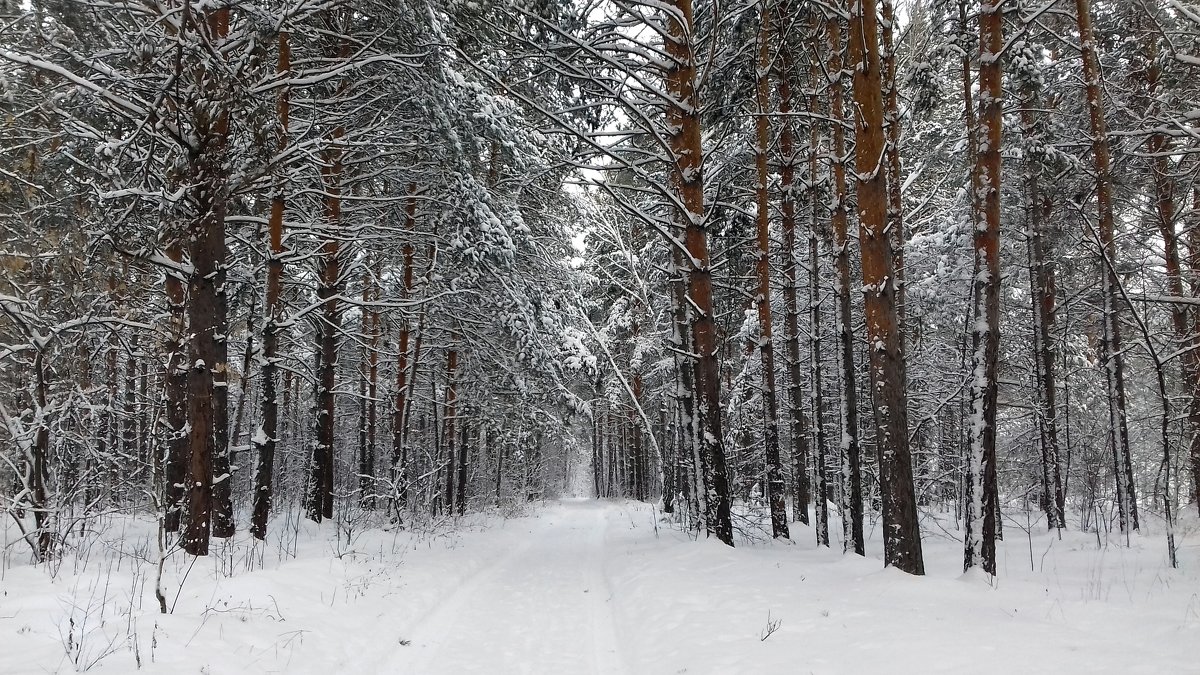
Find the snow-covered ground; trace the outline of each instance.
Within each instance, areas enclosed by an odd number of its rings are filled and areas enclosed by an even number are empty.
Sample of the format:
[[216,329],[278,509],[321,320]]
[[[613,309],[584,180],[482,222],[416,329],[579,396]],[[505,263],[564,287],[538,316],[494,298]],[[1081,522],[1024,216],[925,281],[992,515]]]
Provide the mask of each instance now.
[[211,557],[194,561],[180,553],[168,560],[163,583],[173,614],[159,614],[153,590],[157,553],[150,521],[110,519],[88,549],[70,553],[55,570],[28,566],[16,546],[10,546],[0,588],[0,673],[94,672],[235,673],[612,673],[617,674],[959,672],[1008,673],[1200,673],[1200,536],[1194,515],[1187,521],[1179,571],[1165,566],[1165,546],[1158,536],[1135,537],[1129,547],[1075,531],[1058,537],[1008,524],[997,581],[960,575],[961,545],[948,534],[926,532],[927,577],[917,578],[882,568],[880,562],[816,548],[810,528],[794,525],[795,543],[745,543],[737,549],[688,538],[646,504],[565,500],[534,507],[526,517],[474,516],[422,532],[394,531],[331,523],[277,522],[275,542],[255,548],[244,536],[216,547]]

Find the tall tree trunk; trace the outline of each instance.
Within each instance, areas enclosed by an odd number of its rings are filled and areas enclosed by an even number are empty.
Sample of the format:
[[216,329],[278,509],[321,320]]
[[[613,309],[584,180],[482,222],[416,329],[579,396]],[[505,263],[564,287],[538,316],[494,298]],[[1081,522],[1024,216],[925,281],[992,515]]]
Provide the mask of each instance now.
[[[218,503],[225,490],[214,488],[214,479],[229,479],[225,474],[213,475],[218,456],[227,453],[227,433],[219,433],[220,403],[225,377],[225,328],[224,269],[226,254],[225,231],[226,195],[223,135],[227,132],[227,112],[219,101],[221,85],[213,74],[203,74],[198,80],[206,82],[203,94],[217,105],[197,105],[195,125],[203,148],[193,168],[196,177],[193,198],[197,210],[188,232],[188,248],[192,265],[188,296],[189,329],[192,337],[188,378],[188,420],[190,453],[188,491],[189,515],[180,543],[184,550],[196,556],[207,555],[211,533],[226,525],[224,504]],[[219,41],[227,31],[229,9],[206,10],[203,25],[211,41]]]
[[[367,437],[365,464],[362,472],[366,477],[370,490],[370,497],[367,504],[368,508],[374,508],[376,500],[376,478],[378,419],[379,345],[382,334],[382,325],[381,314],[377,306],[371,309],[370,341],[368,355],[368,386]],[[377,303],[381,300],[378,280],[382,269],[377,261],[372,276],[373,300]]]
[[593,493],[596,498],[604,497],[601,480],[603,464],[601,436],[601,429],[602,401],[597,401],[592,407],[592,467]]
[[377,408],[376,401],[378,378],[378,350],[380,317],[378,307],[379,293],[378,282],[380,267],[378,261],[364,273],[363,289],[362,328],[365,342],[360,367],[360,411],[359,464],[358,468],[361,502],[364,508],[373,508],[376,489],[375,465]]
[[[810,219],[808,231],[809,257],[809,310],[810,314],[809,341],[811,401],[816,485],[814,504],[816,539],[818,545],[830,546],[828,515],[829,492],[824,419],[822,359],[822,322],[820,275],[821,262],[818,227],[820,206],[819,191],[817,181],[821,133],[819,124],[810,122],[808,144],[808,181],[805,188],[810,208]],[[819,88],[822,77],[819,60],[811,57],[809,71],[809,92],[807,98],[808,112],[818,114],[821,110]],[[822,28],[818,12],[814,9],[809,10],[809,35],[819,45]]]
[[460,427],[460,439],[458,447],[457,480],[457,489],[454,507],[458,515],[464,515],[467,498],[466,494],[468,474],[468,448],[469,430],[465,417]]
[[854,116],[856,136],[855,153],[866,328],[870,355],[871,388],[877,429],[876,437],[882,505],[885,563],[912,574],[924,574],[923,562],[907,430],[907,400],[904,371],[905,367],[895,296],[895,273],[887,227],[887,196],[882,93],[875,0],[848,0],[849,22],[848,44],[856,112]]
[[[669,282],[672,299],[672,341],[676,379],[678,426],[680,437],[680,454],[687,470],[689,502],[690,513],[699,520],[707,510],[704,501],[705,496],[700,484],[702,480],[702,460],[695,436],[695,403],[696,399],[693,372],[690,360],[686,355],[691,353],[690,322],[691,309],[687,303],[686,281],[681,252],[675,247],[672,252],[672,278]],[[608,459],[611,463],[611,445]],[[611,497],[611,481],[608,490]]]
[[[1189,398],[1188,413],[1189,424],[1193,432],[1190,438],[1189,449],[1192,483],[1192,500],[1200,509],[1200,375],[1186,384]],[[1192,296],[1200,296],[1200,186],[1194,186],[1192,192],[1191,221],[1188,228],[1188,268],[1193,281]],[[1200,311],[1192,311],[1190,327],[1192,336],[1200,336]],[[1200,373],[1200,355],[1193,346],[1193,359],[1198,373]]]
[[887,164],[887,225],[890,238],[895,279],[898,324],[900,329],[902,349],[906,338],[906,324],[905,253],[906,235],[903,218],[902,189],[902,170],[900,153],[901,129],[899,106],[899,88],[897,80],[897,56],[894,35],[896,21],[894,0],[880,0],[882,48],[882,80],[885,88],[884,115],[887,138],[886,160]]
[[[324,202],[324,226],[327,230],[317,265],[318,286],[317,295],[322,307],[321,319],[318,323],[317,348],[320,354],[320,367],[317,372],[316,441],[313,447],[312,474],[310,478],[307,516],[316,522],[333,517],[334,457],[336,419],[335,393],[338,361],[338,334],[341,329],[341,312],[338,298],[341,272],[339,233],[342,217],[342,202],[341,197],[344,150],[342,143],[346,130],[339,122],[331,132],[328,147],[324,154],[320,170],[325,193]],[[349,48],[344,37],[335,37],[330,56],[340,60],[348,59]],[[334,29],[347,10],[331,10],[329,16],[330,27]],[[344,81],[336,87],[341,94],[347,86]]]
[[1095,36],[1092,27],[1089,0],[1076,0],[1077,19],[1083,58],[1082,69],[1092,142],[1099,216],[1098,245],[1100,249],[1101,289],[1103,304],[1103,332],[1100,352],[1108,388],[1110,425],[1109,436],[1113,450],[1120,526],[1122,531],[1139,530],[1135,489],[1129,448],[1124,377],[1124,363],[1119,316],[1119,282],[1115,273],[1116,255],[1111,178],[1111,162],[1101,88],[1101,77]]
[[788,375],[788,412],[791,421],[789,428],[791,441],[794,491],[793,509],[795,518],[805,524],[809,524],[808,504],[811,500],[808,470],[809,443],[807,418],[804,408],[801,377],[797,288],[797,269],[795,176],[796,160],[791,88],[794,75],[791,51],[785,32],[792,13],[789,3],[780,3],[775,19],[779,46],[779,65],[777,70],[779,105],[782,126],[779,139],[779,151],[781,170],[781,226],[783,237],[783,271],[784,285],[786,363]]
[[756,194],[756,219],[757,245],[755,266],[758,284],[756,301],[759,321],[759,349],[763,382],[764,436],[767,491],[772,523],[772,533],[775,538],[786,538],[790,537],[786,505],[786,487],[780,462],[779,438],[771,308],[768,173],[769,113],[770,39],[771,20],[766,0],[760,0],[760,22],[756,84],[756,101],[757,107],[755,161],[757,177]]
[[36,535],[34,549],[37,560],[44,561],[54,555],[55,551],[47,489],[49,477],[50,433],[47,400],[48,381],[44,345],[37,345],[33,360],[34,380],[33,400],[36,406],[33,417],[35,429],[33,442],[29,450],[26,469],[28,476],[26,487],[29,491],[30,509],[33,513]]
[[[137,387],[139,336],[136,332],[130,337],[126,353],[123,402],[121,420],[121,457],[130,477],[135,479],[144,467],[138,454],[137,407]],[[127,279],[129,273],[126,268],[125,273]]]
[[[213,504],[212,535],[221,538],[231,537],[235,532],[232,501],[232,468],[229,438],[228,354],[228,314],[227,273],[225,243],[221,242],[222,253],[215,275],[217,311],[214,351],[216,362],[213,368],[213,441],[212,466],[213,476],[212,499]],[[223,169],[228,150],[229,122],[228,105],[223,101],[216,122],[214,141],[216,145],[213,151],[219,159]],[[209,15],[209,31],[217,45],[223,44],[229,32],[230,9],[216,9]],[[217,96],[225,96],[219,89],[213,89]],[[223,220],[226,206],[224,202],[221,207]],[[220,197],[223,203],[227,198],[227,194]],[[221,231],[223,237],[225,228],[222,222]]]
[[[1184,297],[1183,277],[1178,234],[1176,224],[1176,189],[1169,158],[1172,149],[1169,138],[1164,133],[1153,133],[1147,143],[1153,177],[1157,221],[1164,244],[1164,260],[1167,277],[1167,289],[1171,296]],[[1200,357],[1195,348],[1195,336],[1192,332],[1193,317],[1188,316],[1197,312],[1186,304],[1176,303],[1171,305],[1171,319],[1176,341],[1176,349],[1180,350],[1180,373],[1185,390],[1200,380]],[[1146,90],[1146,113],[1157,113],[1157,100],[1161,76],[1157,33],[1149,32],[1145,38],[1146,68],[1144,75]],[[1200,458],[1200,427],[1197,418],[1189,413],[1184,419],[1184,438],[1188,439],[1195,469],[1196,460]],[[1164,492],[1170,500],[1168,487],[1170,478],[1168,474],[1165,478]],[[1164,433],[1164,444],[1168,436]]]
[[836,323],[839,345],[838,353],[841,379],[840,413],[841,423],[841,454],[842,512],[845,550],[865,555],[860,451],[857,406],[856,376],[854,365],[853,325],[851,312],[847,190],[845,167],[846,156],[843,125],[843,75],[841,26],[838,19],[826,16],[826,27],[829,53],[828,66],[830,79],[828,91],[832,132],[832,170],[834,197],[832,208],[832,227],[835,271]]
[[996,421],[997,387],[996,374],[999,337],[999,297],[1000,275],[999,257],[1002,106],[1000,55],[1002,40],[1002,18],[999,6],[985,1],[979,16],[980,44],[979,51],[980,121],[983,141],[976,159],[973,183],[982,190],[982,221],[977,220],[973,235],[976,269],[974,296],[973,349],[973,374],[971,380],[972,408],[967,481],[968,509],[965,523],[964,570],[980,565],[990,575],[996,574],[996,510],[990,507],[996,500]]
[[[1044,230],[1049,213],[1049,199],[1043,205],[1039,177],[1040,169],[1036,161],[1025,154],[1024,163],[1026,198],[1026,218],[1033,321],[1033,336],[1035,371],[1037,382],[1035,389],[1037,411],[1042,450],[1042,471],[1043,503],[1047,516],[1048,527],[1052,529],[1065,527],[1065,500],[1061,471],[1062,450],[1059,438],[1054,348],[1050,336],[1050,327],[1054,323],[1055,297],[1052,273],[1045,251]],[[1021,111],[1023,132],[1027,142],[1034,141],[1034,111],[1038,105],[1036,94],[1027,93]]]
[[456,373],[458,358],[457,349],[451,348],[447,355],[447,370],[445,391],[443,421],[445,446],[447,450],[446,471],[446,513],[452,513],[454,505],[456,442],[457,398]]
[[[273,477],[276,446],[279,437],[277,384],[279,333],[284,319],[281,298],[283,267],[283,237],[286,200],[284,171],[280,171],[276,179],[268,226],[269,250],[264,312],[261,406],[261,424],[255,433],[253,443],[257,459],[255,470],[251,532],[257,539],[264,539],[273,503]],[[282,154],[287,149],[290,112],[290,87],[286,86],[280,90],[276,104],[276,110],[279,123],[278,152]],[[284,78],[291,75],[289,33],[281,30],[278,39],[277,74]]]
[[494,495],[495,505],[499,507],[501,499],[501,494],[503,485],[504,463],[506,453],[506,449],[504,445],[496,443],[496,452],[497,458],[494,485]]
[[[96,497],[106,494],[111,501],[116,495],[115,487],[118,483],[116,470],[119,465],[116,460],[117,451],[116,424],[114,411],[117,400],[118,370],[118,344],[116,331],[110,331],[105,351],[105,367],[104,380],[107,384],[106,403],[101,414],[98,432],[96,459],[97,463],[92,477]],[[109,297],[114,304],[121,302],[118,292],[119,285],[115,271],[108,277]],[[96,503],[96,498],[91,498],[87,501],[92,504]]]
[[[406,507],[407,481],[406,453],[404,444],[408,420],[406,415],[409,386],[409,342],[410,338],[409,317],[402,315],[400,321],[395,401],[393,413],[393,430],[392,474],[393,488],[398,502],[397,509]],[[412,239],[415,235],[416,183],[408,186],[408,197],[405,208],[405,228],[408,236],[402,248],[403,258],[403,300],[411,299],[414,280],[414,259],[415,251]]]
[[730,500],[721,418],[716,327],[712,291],[712,281],[705,216],[703,164],[699,92],[694,37],[692,0],[670,0],[666,46],[669,64],[665,79],[671,99],[667,112],[670,146],[675,159],[669,170],[671,184],[676,193],[680,207],[675,214],[676,226],[684,232],[684,244],[688,257],[686,261],[687,299],[690,308],[695,405],[691,435],[701,457],[705,497],[705,523],[708,534],[731,546],[733,542]]
[[639,410],[642,404],[643,384],[641,372],[635,372],[632,383],[634,399],[629,411],[629,422],[631,445],[631,479],[630,483],[633,498],[639,501],[646,501],[648,497],[645,468],[646,452],[644,438],[647,431],[644,427]]
[[[188,416],[188,367],[185,338],[186,324],[186,295],[185,286],[178,272],[170,269],[166,274],[165,285],[169,316],[169,337],[165,349],[168,354],[164,377],[166,440],[164,471],[164,531],[177,532],[180,526],[188,464],[187,455],[189,449]],[[179,266],[183,260],[183,245],[177,241],[169,243],[166,253],[169,260]]]

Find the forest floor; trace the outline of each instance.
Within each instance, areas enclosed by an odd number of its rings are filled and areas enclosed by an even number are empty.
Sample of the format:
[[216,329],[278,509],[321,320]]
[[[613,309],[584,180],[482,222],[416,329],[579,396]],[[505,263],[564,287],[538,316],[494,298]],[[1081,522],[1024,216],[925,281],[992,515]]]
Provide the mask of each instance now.
[[160,615],[154,595],[157,554],[152,521],[124,518],[106,519],[84,549],[73,550],[52,566],[30,566],[9,538],[0,579],[0,673],[101,672],[228,673],[597,674],[864,673],[1200,673],[1200,528],[1193,514],[1186,522],[1179,571],[1168,568],[1162,537],[1148,534],[1125,543],[1082,532],[1026,532],[1017,521],[1007,522],[996,581],[961,573],[961,544],[944,523],[925,522],[926,578],[882,568],[877,524],[865,559],[815,547],[811,528],[793,524],[794,542],[743,541],[737,549],[693,539],[670,524],[651,506],[629,502],[562,500],[532,507],[524,517],[477,514],[418,532],[366,527],[365,520],[344,519],[319,527],[294,517],[275,523],[278,534],[265,547],[240,534],[197,562],[177,552],[167,560],[162,582],[173,614]]

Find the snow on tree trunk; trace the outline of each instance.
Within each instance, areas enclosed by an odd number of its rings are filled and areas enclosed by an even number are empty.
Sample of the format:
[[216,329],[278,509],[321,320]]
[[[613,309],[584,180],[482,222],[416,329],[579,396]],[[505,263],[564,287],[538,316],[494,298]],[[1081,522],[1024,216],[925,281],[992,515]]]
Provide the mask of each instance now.
[[[267,279],[264,308],[263,349],[261,365],[262,390],[261,397],[261,423],[252,440],[257,458],[254,481],[251,532],[257,538],[264,539],[273,504],[274,485],[273,480],[276,445],[279,437],[278,410],[278,353],[280,325],[284,319],[281,298],[283,271],[283,236],[286,205],[286,180],[280,175],[276,178],[275,193],[272,197],[268,234],[270,255],[267,266]],[[277,148],[280,153],[287,149],[290,108],[289,87],[282,87],[277,97],[276,113],[279,124]],[[283,77],[291,73],[289,32],[281,31],[277,39],[277,73]]]
[[[179,272],[170,269],[164,277],[169,316],[169,337],[165,349],[168,355],[164,376],[166,443],[164,469],[164,531],[177,532],[180,526],[185,494],[184,488],[187,477],[189,444],[188,421],[188,342],[186,338],[186,288]],[[168,244],[166,251],[168,259],[177,266],[183,261],[184,249],[182,244],[176,241]]]
[[692,442],[699,455],[704,494],[705,522],[708,534],[731,546],[733,542],[729,487],[722,429],[718,353],[705,213],[700,107],[691,0],[671,0],[668,18],[666,49],[670,64],[665,77],[671,100],[667,112],[674,161],[669,168],[670,180],[678,200],[675,225],[682,231],[685,251],[686,302],[689,308],[694,408],[691,423]]
[[858,407],[854,361],[853,324],[851,310],[848,217],[848,189],[845,168],[846,155],[844,133],[843,95],[842,26],[837,18],[826,16],[829,84],[828,88],[833,186],[832,229],[834,264],[835,318],[840,376],[840,402],[841,437],[839,443],[841,463],[840,473],[842,514],[845,550],[865,555],[863,523],[864,518],[862,498],[861,454],[857,411]]
[[766,0],[760,0],[759,17],[760,24],[756,81],[756,103],[757,107],[755,161],[757,179],[756,188],[756,273],[758,284],[756,301],[759,321],[759,346],[763,384],[764,445],[766,469],[767,494],[770,510],[773,536],[777,538],[789,538],[789,532],[786,505],[786,487],[780,462],[779,438],[771,308],[770,303],[770,239],[769,232],[768,161],[769,129],[767,116],[769,112],[770,41],[771,23]]
[[996,575],[996,508],[996,450],[997,360],[999,340],[999,298],[1000,276],[999,253],[1001,168],[1000,144],[1002,127],[1000,53],[1002,41],[1002,20],[999,7],[986,3],[980,14],[979,81],[981,141],[970,182],[977,195],[974,201],[982,206],[982,214],[972,219],[975,260],[972,376],[970,380],[971,408],[967,481],[968,507],[965,521],[964,570],[980,565],[989,574]]
[[[1027,243],[1033,324],[1033,346],[1036,384],[1035,392],[1040,442],[1042,449],[1042,504],[1047,515],[1047,524],[1050,529],[1065,527],[1065,505],[1061,464],[1062,451],[1059,435],[1054,347],[1050,337],[1050,327],[1054,323],[1055,297],[1051,270],[1046,258],[1044,236],[1045,224],[1052,202],[1041,195],[1038,164],[1026,151],[1024,159]],[[1038,106],[1036,94],[1028,93],[1022,105],[1022,130],[1027,144],[1034,142],[1034,110]]]
[[[781,227],[783,236],[783,290],[785,310],[785,326],[786,362],[788,377],[788,414],[791,420],[789,427],[791,441],[794,491],[793,508],[795,519],[805,524],[809,523],[808,506],[811,500],[808,461],[810,455],[808,421],[804,406],[801,377],[799,315],[797,283],[796,206],[796,157],[794,123],[790,116],[792,112],[793,59],[787,39],[778,39],[777,87],[782,128],[779,137],[779,161],[781,169],[780,192]],[[790,5],[782,2],[777,8],[775,20],[776,34],[781,36],[790,17]],[[816,332],[817,326],[810,327],[810,333]]]
[[893,262],[887,223],[887,196],[883,107],[876,8],[875,0],[849,0],[846,6],[849,11],[848,54],[853,77],[856,174],[866,331],[870,361],[871,389],[874,404],[886,564],[912,574],[924,574],[924,570],[908,439],[904,355],[896,304]]
[[1115,269],[1116,259],[1110,150],[1102,97],[1101,78],[1096,40],[1092,27],[1089,0],[1076,0],[1077,21],[1082,51],[1082,70],[1092,143],[1098,211],[1098,240],[1103,308],[1102,315],[1103,327],[1100,354],[1108,390],[1109,418],[1109,439],[1113,453],[1120,527],[1123,532],[1139,529],[1136,496],[1129,445],[1124,378],[1124,360],[1119,317],[1118,281]]

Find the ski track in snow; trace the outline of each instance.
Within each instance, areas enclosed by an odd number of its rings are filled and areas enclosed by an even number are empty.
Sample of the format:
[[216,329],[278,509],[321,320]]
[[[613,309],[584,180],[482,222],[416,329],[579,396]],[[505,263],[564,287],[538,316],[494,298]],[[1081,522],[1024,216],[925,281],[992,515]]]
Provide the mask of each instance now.
[[816,546],[812,529],[793,523],[792,542],[740,541],[736,550],[676,528],[652,505],[626,501],[564,500],[529,506],[527,515],[505,518],[498,512],[469,515],[445,530],[422,532],[365,528],[343,541],[343,530],[299,521],[293,554],[268,549],[267,561],[241,569],[260,547],[247,536],[223,543],[206,559],[171,558],[164,583],[169,599],[180,593],[176,613],[160,616],[153,594],[153,562],[136,563],[154,538],[154,520],[116,518],[96,533],[97,553],[65,559],[57,576],[29,563],[0,570],[0,675],[72,672],[258,674],[378,673],[382,675],[743,675],[895,673],[899,675],[1036,673],[1140,675],[1198,673],[1194,649],[1200,634],[1200,522],[1191,511],[1180,514],[1181,570],[1167,568],[1160,530],[1119,542],[1081,531],[1048,532],[1034,524],[1027,535],[1015,520],[1009,538],[998,543],[999,578],[961,574],[962,543],[955,535],[925,537],[926,578],[883,568],[877,527],[872,529],[866,558]]
[[529,520],[530,532],[512,534],[523,543],[496,562],[471,576],[410,627],[407,646],[391,648],[377,672],[424,674],[434,672],[459,673],[521,674],[563,672],[615,675],[625,674],[612,607],[612,592],[604,571],[604,548],[610,510],[599,502],[566,500],[537,520]]

